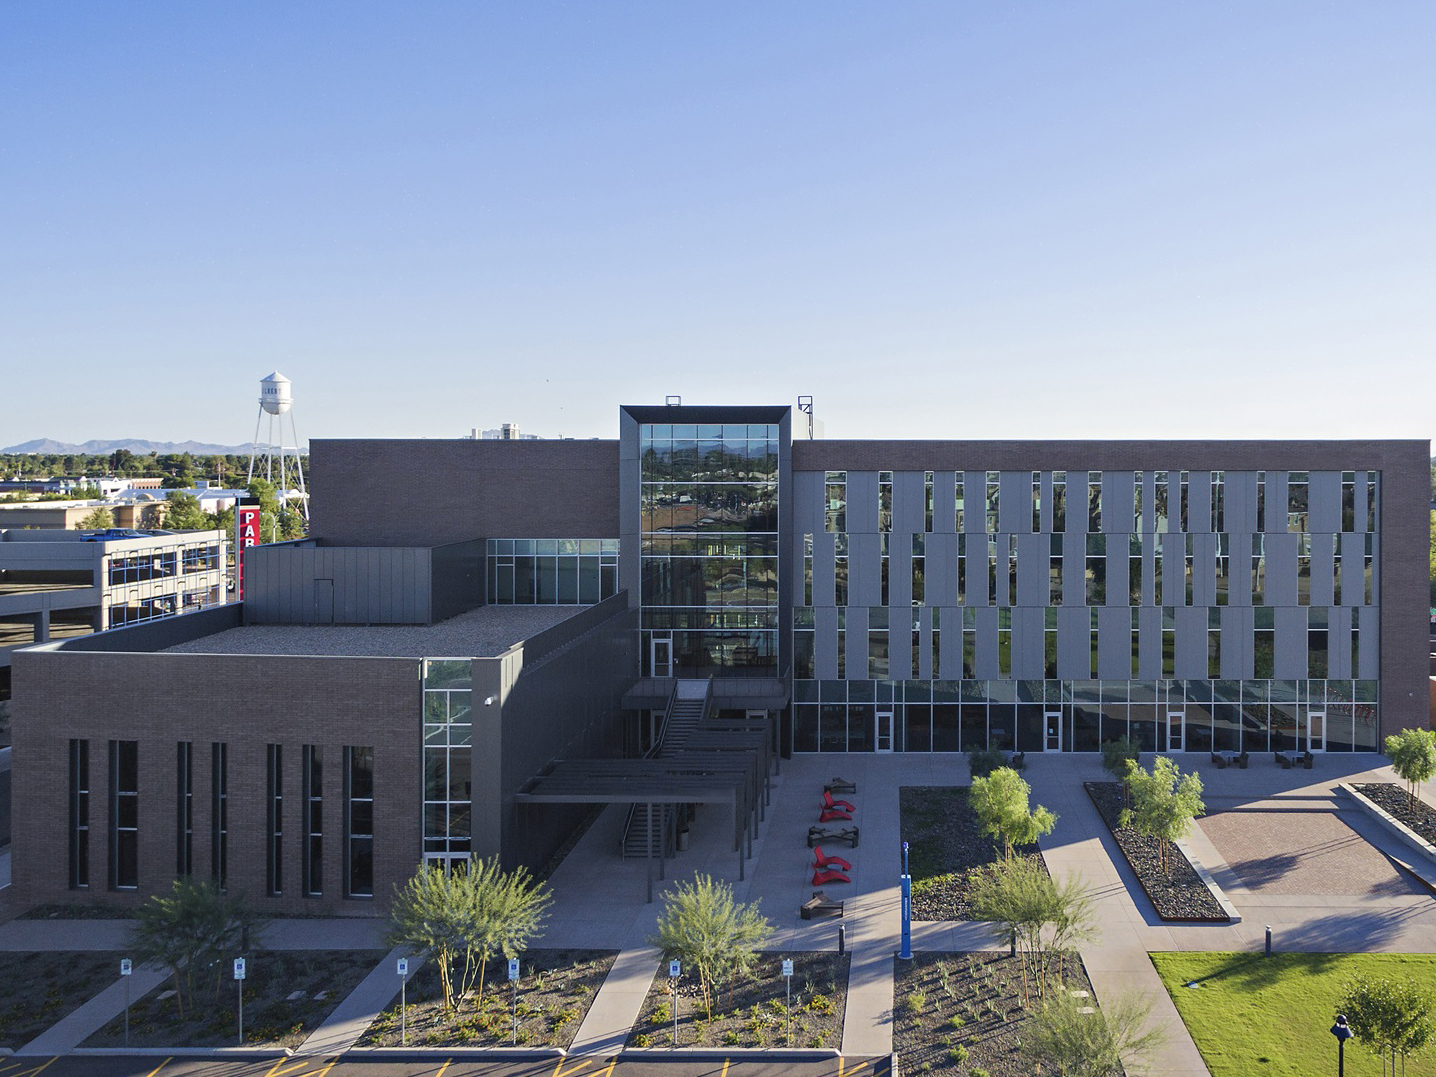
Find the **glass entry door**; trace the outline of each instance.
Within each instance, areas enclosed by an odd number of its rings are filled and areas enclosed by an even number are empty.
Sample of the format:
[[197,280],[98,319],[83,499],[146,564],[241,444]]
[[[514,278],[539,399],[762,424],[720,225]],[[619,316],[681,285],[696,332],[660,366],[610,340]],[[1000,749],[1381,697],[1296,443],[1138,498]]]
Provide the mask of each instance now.
[[1306,750],[1315,753],[1323,752],[1325,744],[1325,712],[1318,710],[1312,710],[1307,713],[1306,724]]
[[875,715],[874,751],[878,753],[891,753],[893,749],[893,732],[894,714],[892,710],[876,710]]
[[651,676],[655,678],[668,678],[672,676],[672,637],[652,636],[650,644],[650,658]]
[[1062,715],[1060,711],[1046,711],[1044,718],[1044,727],[1045,731],[1044,748],[1045,752],[1060,752],[1062,748],[1061,730],[1062,726]]
[[1167,710],[1167,752],[1184,752],[1184,712],[1177,710]]

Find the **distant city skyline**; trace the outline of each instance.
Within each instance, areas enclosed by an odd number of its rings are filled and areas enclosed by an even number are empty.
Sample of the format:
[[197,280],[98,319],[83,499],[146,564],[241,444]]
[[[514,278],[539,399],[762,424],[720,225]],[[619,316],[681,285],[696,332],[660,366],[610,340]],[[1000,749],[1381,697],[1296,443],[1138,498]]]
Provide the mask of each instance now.
[[621,403],[792,403],[810,393],[829,438],[1430,438],[1436,385],[1436,64],[1436,5],[1050,3],[1041,5],[508,4],[100,3],[0,5],[0,444],[126,438],[247,444],[253,433],[260,377],[278,369],[293,380],[298,437],[458,437],[508,421],[545,437],[614,437]]

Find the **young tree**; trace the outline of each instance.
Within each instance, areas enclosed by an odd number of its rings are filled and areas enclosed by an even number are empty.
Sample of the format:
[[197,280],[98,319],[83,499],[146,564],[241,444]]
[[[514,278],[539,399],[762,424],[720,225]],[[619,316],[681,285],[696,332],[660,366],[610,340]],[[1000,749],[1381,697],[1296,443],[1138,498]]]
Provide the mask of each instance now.
[[127,941],[131,952],[141,960],[166,967],[173,973],[176,1005],[182,1018],[186,999],[193,1000],[196,974],[215,969],[217,993],[222,982],[221,959],[227,954],[236,953],[243,942],[257,945],[262,928],[261,918],[238,897],[225,897],[212,881],[184,877],[176,879],[168,893],[155,895],[140,906]]
[[759,912],[756,905],[734,903],[732,886],[705,875],[697,875],[692,882],[679,883],[668,896],[657,923],[657,934],[649,941],[661,950],[665,959],[679,958],[697,970],[706,1011],[711,1018],[716,984],[725,978],[731,981],[751,967],[757,956],[756,952],[771,934],[772,926]]
[[1407,784],[1408,797],[1414,810],[1420,785],[1431,778],[1436,768],[1436,732],[1420,729],[1407,729],[1398,734],[1386,737],[1384,744],[1385,753],[1391,761],[1394,770]]
[[987,776],[973,779],[968,801],[982,825],[983,833],[1003,841],[1006,859],[1012,859],[1014,846],[1030,844],[1053,830],[1057,817],[1045,807],[1029,808],[1030,785],[1013,769],[1000,767]]
[[1129,776],[1139,765],[1140,752],[1138,744],[1127,736],[1101,742],[1103,766],[1122,785],[1122,802],[1124,807],[1129,804],[1130,798]]
[[[487,961],[496,953],[512,958],[539,933],[551,899],[546,887],[521,867],[512,872],[502,871],[495,857],[445,871],[440,865],[423,866],[395,893],[386,940],[389,946],[405,946],[437,961],[445,1009],[454,1010],[457,999],[467,994],[477,973],[481,1000]],[[462,956],[464,964],[456,992],[454,978],[454,964]]]
[[1132,807],[1121,812],[1120,823],[1158,840],[1160,864],[1164,872],[1168,866],[1168,853],[1171,843],[1188,833],[1196,817],[1206,811],[1201,796],[1204,787],[1197,773],[1182,775],[1176,764],[1168,758],[1160,756],[1155,758],[1151,772],[1135,769],[1128,776]]
[[1020,1044],[1021,1055],[1037,1066],[1039,1072],[1065,1077],[1133,1077],[1142,1072],[1167,1038],[1159,1026],[1144,1030],[1152,1004],[1134,996],[1122,996],[1093,1013],[1084,1013],[1080,1002],[1066,991],[1057,991],[1045,999],[1030,1026],[1025,1029]]
[[1014,859],[1000,862],[977,874],[968,896],[977,918],[992,923],[995,935],[1020,955],[1024,998],[1029,997],[1029,976],[1041,995],[1057,971],[1061,954],[1096,935],[1095,917],[1091,898],[1080,878],[1069,877],[1059,882],[1053,879],[1041,864],[1031,859]]
[[79,528],[87,530],[101,530],[115,527],[113,515],[109,509],[103,506],[95,508],[80,521]]
[[1383,1075],[1386,1071],[1386,1058],[1390,1054],[1392,1074],[1396,1072],[1396,1056],[1400,1055],[1403,1069],[1407,1057],[1422,1050],[1432,1038],[1433,1030],[1431,997],[1413,983],[1360,977],[1349,984],[1338,1005],[1339,1011],[1345,1014],[1356,1038],[1382,1059]]

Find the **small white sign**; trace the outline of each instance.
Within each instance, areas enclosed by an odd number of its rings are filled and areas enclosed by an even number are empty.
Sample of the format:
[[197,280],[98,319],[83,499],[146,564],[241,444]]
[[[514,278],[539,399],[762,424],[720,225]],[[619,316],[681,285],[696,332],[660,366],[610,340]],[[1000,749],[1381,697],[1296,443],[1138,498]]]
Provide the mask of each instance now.
[[233,968],[233,978],[236,980],[244,980],[246,977],[246,959],[242,958],[235,958]]
[[520,961],[517,957],[508,960],[508,977],[509,981],[517,981],[520,977]]
[[670,961],[669,970],[669,974],[671,978],[679,978],[681,975],[681,964],[679,960],[675,959]]
[[794,971],[792,959],[785,959],[782,963],[782,975],[785,977],[791,977]]
[[407,977],[409,972],[409,964],[407,958],[398,958],[396,961],[396,974],[402,977]]
[[131,959],[121,959],[120,964],[120,976],[128,976],[132,975],[132,963]]

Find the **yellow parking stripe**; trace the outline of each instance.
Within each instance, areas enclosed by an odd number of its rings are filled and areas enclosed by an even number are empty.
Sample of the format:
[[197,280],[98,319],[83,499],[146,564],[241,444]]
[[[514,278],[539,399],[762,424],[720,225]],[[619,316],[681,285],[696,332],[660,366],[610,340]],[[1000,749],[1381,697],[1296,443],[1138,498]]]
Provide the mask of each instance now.
[[173,1056],[165,1059],[163,1062],[147,1075],[147,1077],[156,1077],[164,1067],[166,1065],[172,1060]]
[[0,1073],[10,1077],[33,1077],[55,1062],[61,1056],[53,1056],[45,1062],[33,1068],[22,1070],[18,1068],[26,1063],[22,1062],[13,1062],[3,1068],[0,1068]]

